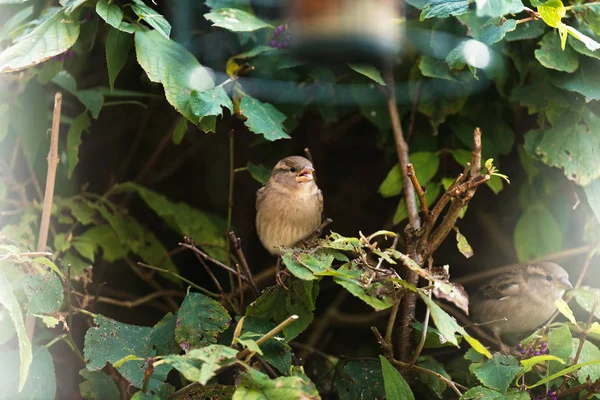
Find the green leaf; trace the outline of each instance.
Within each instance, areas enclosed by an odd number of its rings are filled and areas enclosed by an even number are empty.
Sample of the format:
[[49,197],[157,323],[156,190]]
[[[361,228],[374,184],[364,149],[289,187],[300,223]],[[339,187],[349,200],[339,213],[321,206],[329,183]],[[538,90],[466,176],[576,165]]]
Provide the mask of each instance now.
[[141,390],[137,392],[131,397],[131,400],[160,400],[160,397],[156,395],[148,393],[145,393]]
[[422,56],[419,63],[419,68],[423,76],[428,77],[441,79],[454,81],[455,79],[451,73],[446,62],[432,57],[426,56]]
[[257,181],[262,184],[266,183],[270,177],[271,173],[271,170],[265,167],[261,164],[257,165],[250,162],[248,162],[247,167],[248,171],[253,178]]
[[193,123],[198,125],[198,119],[192,112],[190,106],[190,96],[193,90],[203,91],[214,87],[214,82],[207,69],[203,67],[191,53],[181,45],[165,37],[155,30],[143,30],[137,29],[135,35],[135,43],[137,59],[139,63],[145,71],[152,82],[158,82],[163,84],[167,101],[179,112]]
[[510,32],[506,32],[505,41],[508,42],[523,40],[532,39],[536,38],[542,35],[545,31],[545,23],[540,20],[534,20],[523,23],[517,25],[515,30]]
[[177,327],[175,330],[175,336],[177,343],[181,344],[186,341],[185,347],[190,348],[197,348],[216,343],[216,338],[218,334],[226,330],[231,320],[227,310],[218,302],[199,293],[188,293],[183,302],[177,314]]
[[513,356],[497,353],[491,358],[486,361],[474,371],[475,376],[486,386],[506,394],[506,392],[511,382],[521,370],[518,362]]
[[598,53],[593,53],[600,49],[600,43],[588,36],[580,32],[574,28],[570,26],[566,26],[567,31],[570,35],[569,38],[574,37],[576,40],[573,41],[575,50],[581,53],[597,58],[599,58]]
[[[128,250],[119,239],[114,230],[108,225],[102,225],[93,227],[87,230],[82,234],[73,239],[73,244],[79,243],[81,247],[85,243],[92,246],[93,254],[96,252],[99,246],[102,250],[102,258],[109,262],[113,262],[117,260],[122,259],[127,255]],[[81,254],[92,260],[95,258],[93,257],[87,257],[85,254],[81,253],[81,248],[76,247]]]
[[188,126],[187,125],[188,122],[186,118],[182,117],[180,117],[177,122],[174,129],[172,137],[173,139],[173,143],[177,145],[180,144],[187,131]]
[[32,362],[32,346],[26,332],[22,313],[17,299],[12,291],[11,284],[7,279],[3,270],[0,269],[0,303],[8,312],[14,324],[15,329],[17,333],[19,349],[19,357],[20,361],[18,370],[19,372],[19,378],[18,391],[21,392],[24,388]]
[[8,72],[21,70],[40,63],[66,51],[76,42],[80,32],[80,26],[78,22],[76,12],[71,16],[73,20],[65,15],[65,10],[60,10],[44,21],[29,33],[19,38],[15,44],[0,53],[0,72]]
[[133,0],[133,4],[131,6],[132,10],[142,19],[146,22],[157,31],[162,34],[165,38],[169,38],[171,27],[168,21],[162,15],[158,13],[153,9],[145,4],[143,0]]
[[461,253],[466,257],[464,258],[469,258],[473,256],[474,252],[472,248],[468,242],[465,236],[461,234],[457,228],[455,228],[456,232],[457,247]]
[[59,2],[64,8],[66,15],[69,16],[76,10],[89,0],[59,0]]
[[[425,197],[428,205],[434,204],[435,201],[438,197],[441,191],[441,183],[429,183],[426,187]],[[408,212],[406,206],[405,198],[401,198],[395,213],[393,217],[393,223],[397,224],[404,220],[404,219],[408,218]],[[416,193],[415,198],[418,203],[418,199],[416,199]]]
[[[424,348],[436,348],[449,347],[454,345],[448,342],[442,334],[435,328],[429,326],[427,330],[426,339],[425,338]],[[423,324],[419,322],[415,322],[413,325],[414,329],[414,339],[417,344],[420,340],[422,335],[423,329]],[[454,334],[459,345],[462,340],[462,336]],[[467,353],[471,352],[475,352],[482,359],[484,356],[472,349],[469,349]]]
[[119,73],[125,65],[128,55],[130,52],[133,45],[133,38],[131,35],[114,28],[110,28],[107,38],[106,47],[106,56],[109,79],[109,83],[111,90],[114,89],[114,83]]
[[314,384],[303,374],[299,376],[282,377],[275,379],[271,379],[266,375],[254,369],[250,368],[247,373],[241,375],[242,380],[234,394],[231,400],[269,400],[282,399],[297,400],[320,399],[319,394]]
[[477,386],[465,392],[461,398],[461,400],[528,400],[532,399],[526,391],[520,391],[516,389],[511,389],[505,394],[499,392],[482,386]]
[[[594,381],[600,378],[600,365],[597,363],[600,359],[600,351],[591,341],[585,341],[583,344],[578,362],[580,364],[590,363],[590,364],[582,367],[577,373],[577,378],[580,383],[585,383],[589,380]],[[571,359],[574,359],[581,340],[573,338],[573,350],[571,354]]]
[[105,400],[116,399],[120,397],[120,393],[114,381],[107,375],[103,372],[99,371],[89,371],[86,369],[79,370],[79,374],[83,377],[84,381],[79,384],[80,393],[83,398],[87,400]]
[[300,317],[291,324],[284,328],[283,333],[286,341],[293,340],[310,325],[314,318],[315,303],[319,288],[318,284],[314,281],[305,281],[297,279],[291,279],[285,283],[290,290],[286,290],[279,286],[271,287],[264,291],[261,296],[248,307],[246,311],[246,316],[250,316],[259,317],[277,324],[282,322],[292,315],[297,315]]
[[566,363],[561,359],[553,355],[545,354],[547,355],[542,355],[536,356],[529,358],[520,360],[521,366],[522,364],[523,369],[522,373],[526,373],[531,371],[535,365],[541,364],[546,361],[556,361],[562,364]]
[[544,204],[540,203],[535,203],[526,210],[521,216],[517,222],[514,234],[514,244],[518,259],[521,261],[525,261],[541,257],[550,253],[558,251],[562,248],[562,233],[558,224],[554,216]]
[[344,364],[336,381],[340,400],[369,399],[384,399],[386,392],[386,387],[383,380],[382,367],[380,362],[373,360],[365,360],[361,361],[351,361]]
[[0,358],[2,361],[2,374],[0,374],[0,384],[2,388],[2,399],[55,399],[57,387],[55,369],[52,356],[45,347],[39,347],[34,349],[32,357],[31,364],[24,387],[18,389],[20,365],[19,352],[13,351],[0,352]]
[[88,131],[91,125],[87,110],[86,110],[75,118],[72,122],[67,135],[67,150],[68,172],[68,178],[70,179],[75,168],[79,161],[78,152],[79,154],[79,147],[81,143],[81,136],[83,131]]
[[240,113],[247,118],[244,123],[252,132],[263,135],[266,140],[273,141],[280,139],[287,139],[291,137],[283,131],[283,123],[286,118],[286,116],[270,104],[261,102],[249,96],[244,96],[240,104]]
[[123,17],[122,12],[118,4],[116,4],[113,2],[109,2],[109,0],[100,0],[96,5],[96,13],[107,23],[113,27],[118,29],[121,23]]
[[[419,379],[441,399],[445,397],[443,394],[447,387],[446,383],[437,377],[425,372],[419,371],[418,373]],[[453,379],[445,370],[443,365],[432,357],[428,356],[420,356],[416,364],[420,367],[439,374],[449,380]]]
[[594,100],[600,100],[600,75],[596,73],[600,64],[599,60],[588,58],[583,58],[580,62],[580,67],[576,72],[568,74],[554,74],[552,77],[552,83],[560,88],[579,93],[583,95],[587,102]]
[[481,16],[500,17],[507,14],[517,14],[523,10],[523,3],[519,0],[476,0],[477,8],[477,15]]
[[28,312],[32,314],[50,314],[59,311],[61,305],[64,297],[61,281],[55,273],[51,272],[43,276],[29,276],[23,283],[23,289],[28,299],[27,308]]
[[213,344],[200,349],[194,349],[183,355],[169,355],[163,358],[167,364],[170,364],[181,373],[184,377],[192,382],[198,382],[204,386],[210,380],[221,367],[232,365],[238,362],[237,355],[237,350],[225,346]]
[[600,162],[598,158],[597,144],[600,140],[600,118],[586,108],[583,113],[583,119],[579,113],[574,113],[564,109],[557,110],[556,117],[557,121],[552,121],[552,128],[545,130],[541,140],[535,149],[536,153],[540,155],[543,162],[548,165],[563,168],[566,176],[580,185],[585,186],[595,179],[600,178]]
[[383,79],[379,70],[375,66],[368,64],[348,64],[350,68],[359,73],[369,78],[382,86],[387,86]]
[[[563,324],[560,328],[550,330],[547,341],[550,354],[553,355],[562,360],[568,360],[572,352],[572,336],[569,327]],[[555,361],[549,361],[548,368],[548,375],[562,369],[562,363]]]
[[334,282],[340,285],[353,295],[357,297],[378,311],[386,309],[392,306],[394,300],[387,294],[384,293],[385,285],[381,283],[372,283],[367,289],[361,280],[364,274],[364,270],[358,267],[353,263],[346,263],[332,273]]
[[[473,12],[469,12],[458,17],[459,21],[467,26],[471,37],[489,46],[502,40],[506,34],[516,29],[516,21],[512,19],[507,19],[500,17],[495,18],[479,17]],[[482,64],[480,57],[487,52],[489,57],[489,51],[483,45],[475,46],[473,42],[467,41],[466,43],[470,45],[465,47],[465,59],[472,60],[469,64],[476,65]],[[499,2],[504,0],[495,0]],[[482,68],[488,67],[483,65]],[[494,0],[489,1],[494,3]]]
[[559,24],[561,23],[561,19],[565,16],[566,10],[561,0],[549,0],[544,3],[538,7],[538,11],[544,22],[551,27],[558,28]]
[[4,307],[0,312],[0,346],[5,344],[14,337],[16,333],[14,324],[10,317],[9,313]]
[[[571,296],[573,296],[581,308],[582,307],[587,313],[591,313],[594,306],[595,299],[597,296],[600,303],[600,289],[593,288],[587,287],[580,287],[569,292]],[[600,307],[596,307],[594,314],[595,317],[600,319]]]
[[233,105],[231,100],[221,85],[214,88],[204,91],[192,91],[190,99],[190,104],[191,110],[194,116],[197,117],[200,122],[206,117],[215,116],[222,116],[222,107],[226,107],[233,114]]
[[[417,152],[409,155],[409,160],[412,164],[419,180],[423,184],[427,185],[435,175],[439,167],[439,158],[437,154],[433,152]],[[396,164],[388,173],[386,177],[380,186],[379,191],[383,197],[392,197],[402,194],[403,182],[401,169],[399,164]]]
[[[289,374],[292,363],[291,348],[288,344],[275,338],[271,338],[261,345],[261,349],[263,353],[260,358],[266,361],[277,369],[280,373],[285,375]],[[275,328],[275,324],[265,319],[254,317],[245,317],[243,324],[242,335],[249,333],[255,334],[259,337],[263,336]]]
[[94,217],[96,213],[94,209],[87,200],[76,197],[64,199],[56,199],[55,201],[58,206],[62,208],[68,209],[76,220],[84,226],[88,225],[94,221]]
[[317,279],[309,269],[302,265],[294,254],[290,252],[291,253],[286,253],[282,256],[282,260],[285,265],[290,272],[295,276],[300,279],[309,281]]
[[102,92],[98,89],[77,90],[77,86],[74,78],[66,71],[60,71],[51,81],[75,96],[79,101],[89,109],[94,119],[97,119],[103,105],[104,99]]
[[[98,314],[94,319],[96,326],[91,328],[86,332],[83,350],[87,369],[91,371],[99,371],[108,363],[114,364],[131,355],[144,359],[150,358],[161,354],[157,354],[156,345],[162,347],[160,342],[156,343],[152,340],[154,328],[124,324]],[[144,381],[144,371],[148,366],[145,361],[130,361],[120,365],[117,369],[121,375],[137,388],[142,388]],[[155,368],[148,384],[149,390],[157,390],[158,386],[164,381],[171,367],[167,365],[160,365]]]
[[570,73],[575,71],[579,66],[579,58],[577,53],[570,47],[566,47],[565,50],[561,50],[560,38],[558,34],[554,32],[549,32],[539,41],[540,48],[535,50],[535,57],[544,67]]
[[450,16],[456,16],[468,12],[469,4],[469,0],[429,0],[425,5],[420,16],[421,21],[428,18],[446,18]]
[[239,9],[231,8],[222,8],[203,15],[209,21],[213,22],[213,26],[221,27],[234,32],[248,32],[257,30],[263,28],[272,27],[271,25],[260,19],[248,12]]
[[414,400],[414,396],[409,386],[395,367],[384,357],[380,355],[380,359],[385,391],[385,395],[387,399],[401,399]]
[[568,304],[562,299],[558,299],[555,303],[559,312],[567,318],[572,324],[576,325],[577,323],[574,315]]

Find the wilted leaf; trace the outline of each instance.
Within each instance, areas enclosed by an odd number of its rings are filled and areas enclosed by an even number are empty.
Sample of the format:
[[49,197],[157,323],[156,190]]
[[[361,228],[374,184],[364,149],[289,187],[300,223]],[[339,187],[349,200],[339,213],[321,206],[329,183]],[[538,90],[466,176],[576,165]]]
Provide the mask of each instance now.
[[577,323],[574,315],[568,304],[562,299],[558,299],[555,303],[559,312],[567,318],[571,323],[576,325]]
[[468,315],[469,313],[469,298],[467,293],[463,286],[457,283],[450,282],[434,281],[433,295],[439,298],[444,299],[454,304]]

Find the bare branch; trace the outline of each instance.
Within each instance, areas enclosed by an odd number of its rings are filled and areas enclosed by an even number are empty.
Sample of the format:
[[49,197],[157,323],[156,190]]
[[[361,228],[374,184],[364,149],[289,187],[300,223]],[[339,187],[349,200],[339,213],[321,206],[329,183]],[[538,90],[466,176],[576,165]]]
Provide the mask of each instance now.
[[245,281],[249,283],[255,297],[258,298],[260,295],[260,291],[253,278],[251,271],[247,262],[241,246],[241,240],[237,237],[233,231],[229,231],[229,237],[232,243],[237,254],[244,272],[245,277],[246,277]]
[[420,208],[424,218],[426,221],[429,217],[429,212],[425,196],[425,192],[419,182],[413,166],[412,164],[408,164],[407,169],[408,170],[407,174],[410,179],[413,186],[419,198]]

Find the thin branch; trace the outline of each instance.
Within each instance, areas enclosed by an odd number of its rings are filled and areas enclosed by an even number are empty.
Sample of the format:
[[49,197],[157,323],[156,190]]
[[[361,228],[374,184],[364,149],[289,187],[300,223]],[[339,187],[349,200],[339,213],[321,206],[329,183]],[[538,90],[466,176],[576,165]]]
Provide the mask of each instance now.
[[424,80],[420,79],[419,80],[416,85],[414,97],[412,102],[410,119],[407,133],[407,137],[409,141],[411,140],[413,132],[416,114],[418,103],[420,92],[423,81]]
[[221,297],[220,295],[209,291],[206,289],[185,278],[173,271],[157,267],[140,262],[137,262],[137,266],[141,266],[147,268],[157,271],[169,274],[173,276],[198,290],[207,295],[217,299]]
[[[58,91],[55,95],[50,147],[47,159],[48,166],[42,214],[37,247],[37,252],[46,252],[48,235],[50,224],[51,211],[53,202],[56,175],[56,171],[59,161],[58,152],[58,148],[61,108],[62,106],[62,94]],[[27,336],[31,342],[35,331],[35,317],[28,314],[25,321]]]
[[[157,298],[165,296],[173,297],[176,296],[183,296],[182,292],[171,290],[164,290],[151,293],[145,296],[139,298],[135,300],[120,300],[109,297],[101,296],[97,296],[96,299],[98,302],[126,308],[134,308],[145,304]],[[74,292],[74,294],[80,297],[84,298],[90,296],[85,294],[77,292]]]
[[423,217],[427,220],[429,216],[429,212],[425,196],[425,192],[419,182],[413,166],[412,164],[408,164],[407,169],[408,170],[407,174],[410,179],[413,186],[418,196],[420,205],[421,212],[423,213]]
[[323,222],[301,241],[307,241],[320,236],[323,232],[324,229],[334,221],[330,218],[326,218],[326,219],[322,221]]
[[[422,333],[420,341],[416,349],[410,364],[411,366],[415,365],[424,347],[426,341],[428,328],[430,317],[430,308],[426,306],[426,311],[424,320]],[[433,265],[433,260],[431,256],[428,260],[428,268],[431,272]],[[431,300],[432,296],[432,290],[429,290],[428,296]],[[433,281],[429,280],[429,285],[432,285]]]
[[[183,239],[190,242],[188,243],[178,243],[178,245],[182,246],[191,250],[201,256],[206,260],[227,271],[233,273],[231,274],[237,275],[237,271],[226,265],[211,257],[199,249],[191,242],[191,238],[186,237]],[[249,279],[244,275],[240,276],[244,281],[249,283]]]
[[[264,335],[255,342],[259,346],[264,343],[268,340],[272,338],[281,331],[293,322],[299,318],[298,315],[292,315],[285,320],[279,324],[266,334]],[[250,349],[246,349],[237,354],[237,358],[242,359],[251,353]]]
[[578,279],[576,283],[575,288],[579,288],[581,285],[589,267],[593,258],[595,257],[599,249],[598,247],[593,247],[588,254],[585,261],[581,271]]
[[168,132],[163,138],[150,158],[146,164],[136,178],[135,181],[139,183],[142,183],[145,177],[150,170],[158,160],[166,148],[168,144],[172,141],[172,137],[175,130],[177,123],[177,119],[172,125]]
[[[304,152],[307,158],[313,166],[314,168],[315,166],[314,160],[313,158],[310,150],[307,146],[305,149],[304,147]],[[313,179],[316,184],[317,182],[316,171],[313,171]]]
[[[260,295],[260,291],[257,286],[253,279],[252,274],[241,246],[241,239],[237,237],[233,231],[229,231],[229,237],[233,245],[238,257],[240,261],[241,266],[244,270],[244,276],[248,278],[245,280],[249,283],[255,297],[258,298]],[[238,271],[237,271],[238,276],[242,275]]]
[[[385,336],[385,340],[390,346],[393,350],[393,332],[396,322],[397,316],[400,306],[402,299],[402,297],[393,303],[389,318],[388,319],[388,323],[386,329]],[[392,353],[393,356],[393,351]]]

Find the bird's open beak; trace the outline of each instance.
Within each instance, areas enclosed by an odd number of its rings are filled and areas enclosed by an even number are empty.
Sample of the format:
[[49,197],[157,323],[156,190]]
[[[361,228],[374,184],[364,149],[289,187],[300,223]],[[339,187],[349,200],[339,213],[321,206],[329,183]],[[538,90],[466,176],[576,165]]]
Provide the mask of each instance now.
[[556,281],[557,288],[558,287],[565,290],[569,290],[573,289],[573,286],[572,285],[566,277],[563,277]]
[[302,183],[309,182],[313,180],[313,174],[314,168],[310,167],[307,166],[302,169],[298,175],[297,180],[297,181]]

